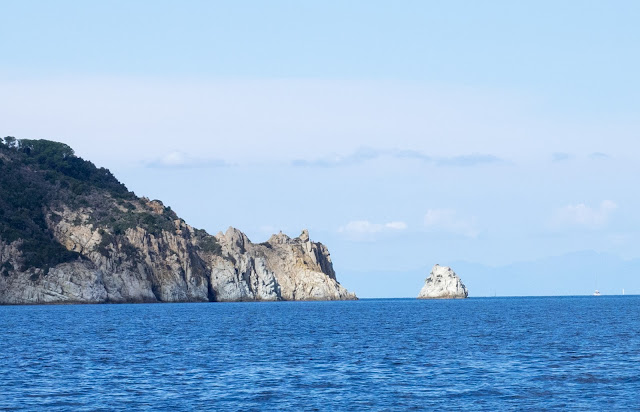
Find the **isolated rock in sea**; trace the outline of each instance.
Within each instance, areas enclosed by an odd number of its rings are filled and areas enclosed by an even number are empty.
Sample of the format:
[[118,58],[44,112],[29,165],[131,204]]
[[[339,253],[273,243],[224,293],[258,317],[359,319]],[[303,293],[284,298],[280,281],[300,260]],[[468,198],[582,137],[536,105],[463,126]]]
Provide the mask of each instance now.
[[465,286],[453,270],[449,267],[436,264],[432,269],[430,275],[426,280],[425,283],[418,296],[419,299],[455,299],[468,297],[468,292]]

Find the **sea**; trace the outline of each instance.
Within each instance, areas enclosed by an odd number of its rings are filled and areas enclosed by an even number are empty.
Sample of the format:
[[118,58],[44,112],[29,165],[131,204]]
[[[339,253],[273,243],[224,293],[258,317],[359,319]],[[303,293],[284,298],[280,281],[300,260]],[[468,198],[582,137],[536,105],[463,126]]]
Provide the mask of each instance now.
[[0,307],[0,410],[329,410],[333,411],[352,410],[640,410],[640,296],[586,296],[582,297],[521,297],[471,298],[463,300],[368,299],[356,301],[314,302],[64,305]]

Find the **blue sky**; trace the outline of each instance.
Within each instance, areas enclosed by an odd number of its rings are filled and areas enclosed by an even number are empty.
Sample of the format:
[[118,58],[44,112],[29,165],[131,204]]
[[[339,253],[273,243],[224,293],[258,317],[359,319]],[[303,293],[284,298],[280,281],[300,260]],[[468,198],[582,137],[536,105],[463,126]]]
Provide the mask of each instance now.
[[[639,3],[632,1],[488,1],[212,2],[111,1],[107,2],[2,1],[0,7],[3,23],[0,27],[0,133],[21,138],[45,138],[67,142],[80,155],[110,169],[137,194],[162,199],[190,223],[214,233],[232,224],[260,242],[279,229],[295,237],[306,226],[314,239],[328,244],[340,280],[361,296],[415,296],[433,263],[459,265],[474,284],[477,296],[495,291],[483,268],[540,268],[540,262],[566,260],[573,263],[544,281],[553,283],[547,289],[531,288],[538,274],[523,269],[513,275],[505,294],[590,293],[596,276],[601,289],[610,293],[640,291],[640,275],[628,263],[640,258],[640,197],[635,189],[640,165],[640,106]],[[607,275],[607,266],[626,273]],[[576,252],[599,258],[575,259]]]

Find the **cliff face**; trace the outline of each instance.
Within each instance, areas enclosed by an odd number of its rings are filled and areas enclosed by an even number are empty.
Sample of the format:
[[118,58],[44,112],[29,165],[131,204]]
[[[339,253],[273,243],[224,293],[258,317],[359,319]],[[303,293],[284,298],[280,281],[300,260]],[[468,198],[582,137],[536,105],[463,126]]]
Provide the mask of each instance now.
[[[82,177],[70,179],[64,172],[44,170],[39,165],[22,164],[24,154],[0,147],[0,167],[26,180],[38,195],[39,204],[28,203],[32,210],[24,219],[18,212],[24,209],[24,199],[14,194],[20,187],[13,187],[12,198],[5,201],[8,212],[0,216],[0,304],[65,303],[233,301],[266,300],[322,300],[355,299],[355,295],[348,292],[337,281],[328,251],[324,245],[310,241],[306,230],[298,237],[292,239],[283,234],[275,235],[263,244],[254,244],[240,231],[232,228],[215,236],[191,227],[160,202],[137,197],[116,185],[107,171],[97,175],[100,180],[106,172],[108,180],[97,187]],[[66,188],[81,187],[79,196]],[[16,230],[14,221],[19,218],[25,221]],[[0,189],[5,189],[12,183],[4,180]],[[0,199],[0,208],[5,199]]]
[[432,269],[430,275],[425,281],[425,283],[418,296],[419,299],[451,299],[464,298],[468,297],[468,292],[461,280],[450,267],[442,266],[436,264]]
[[292,239],[282,233],[272,236],[267,242],[260,244],[253,244],[242,232],[230,227],[225,234],[219,233],[215,236],[222,248],[222,256],[209,256],[208,260],[212,268],[211,285],[217,300],[231,301],[240,300],[330,300],[355,299],[355,295],[348,292],[337,282],[328,250],[323,244],[310,241],[308,231],[304,230],[300,236]]

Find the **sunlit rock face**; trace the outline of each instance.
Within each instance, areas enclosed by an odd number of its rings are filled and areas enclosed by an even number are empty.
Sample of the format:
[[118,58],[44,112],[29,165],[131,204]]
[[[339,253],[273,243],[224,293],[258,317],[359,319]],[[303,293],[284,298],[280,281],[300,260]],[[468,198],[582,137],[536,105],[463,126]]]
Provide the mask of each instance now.
[[425,283],[418,296],[419,299],[458,299],[468,297],[468,292],[465,286],[453,270],[449,267],[436,264],[432,269],[430,274],[425,281]]
[[71,148],[61,143],[42,140],[23,140],[7,145],[0,141],[0,304],[167,302],[314,300],[357,299],[337,281],[328,250],[323,244],[311,241],[307,229],[294,239],[280,232],[264,243],[254,244],[240,230],[233,228],[214,236],[189,225],[161,201],[140,197],[129,191],[108,171],[75,156]]
[[291,238],[281,233],[273,236],[263,244],[254,244],[239,230],[232,228],[213,237],[220,249],[210,251],[198,246],[211,235],[198,238],[193,228],[180,220],[175,221],[176,230],[153,234],[140,227],[130,228],[118,236],[111,235],[107,229],[84,224],[73,211],[63,210],[51,222],[52,230],[58,241],[68,249],[82,253],[77,261],[59,264],[46,270],[34,267],[22,270],[19,242],[8,244],[0,240],[0,255],[4,262],[11,262],[14,269],[0,277],[0,304],[78,303],[174,302],[233,301],[324,300],[356,300],[355,294],[348,292],[337,280],[328,250],[323,244],[310,241],[306,229],[299,237]]
[[254,244],[238,229],[230,228],[224,234],[219,233],[216,238],[222,249],[221,255],[208,257],[212,268],[211,277],[211,286],[217,301],[254,300],[335,300],[356,299],[355,295],[349,292],[337,282],[329,252],[323,244],[310,241],[308,231],[304,229],[299,237],[291,238],[282,233],[273,235],[268,241],[260,244]]

